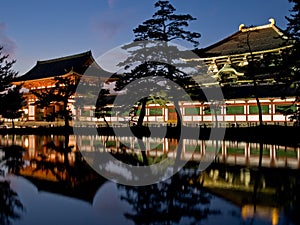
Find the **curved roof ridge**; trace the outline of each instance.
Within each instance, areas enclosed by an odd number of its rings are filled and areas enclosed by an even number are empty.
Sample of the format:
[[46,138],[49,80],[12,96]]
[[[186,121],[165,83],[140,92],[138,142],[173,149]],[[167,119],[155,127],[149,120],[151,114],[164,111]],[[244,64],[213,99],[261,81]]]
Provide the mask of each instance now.
[[[224,56],[240,54],[244,54],[250,50],[246,43],[248,39],[251,43],[251,50],[255,52],[266,51],[266,50],[282,48],[291,45],[291,42],[288,41],[288,38],[284,31],[277,27],[274,19],[269,19],[270,23],[265,25],[247,27],[243,24],[239,25],[239,30],[223,39],[207,47],[200,50],[198,54],[202,57]],[[251,33],[251,37],[247,33]]]
[[275,19],[271,18],[269,20],[270,23],[268,24],[256,26],[245,27],[245,26],[246,25],[242,24],[239,26],[239,30],[243,32],[252,31],[262,29],[271,28],[276,26],[276,24]]
[[78,58],[84,56],[92,56],[91,50],[81,53],[71,55],[55,58],[44,60],[38,60],[37,63],[38,64],[50,63],[59,61],[72,59],[74,58]]
[[68,73],[71,71],[75,72],[79,74],[83,74],[95,61],[92,55],[91,51],[81,53],[67,56],[63,57],[57,58],[41,61],[37,61],[36,65],[23,75],[18,77],[18,81],[34,80],[39,79],[51,77],[58,76]]

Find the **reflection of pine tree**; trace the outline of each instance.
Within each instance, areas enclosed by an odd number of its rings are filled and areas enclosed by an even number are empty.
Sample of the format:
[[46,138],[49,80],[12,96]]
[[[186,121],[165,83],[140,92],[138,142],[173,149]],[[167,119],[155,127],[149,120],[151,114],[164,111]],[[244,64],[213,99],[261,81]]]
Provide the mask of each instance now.
[[[21,213],[24,209],[23,205],[19,199],[17,193],[12,190],[8,181],[4,180],[0,180],[0,225],[7,225],[11,224],[12,220],[21,219]],[[4,157],[0,160],[4,160],[3,166],[7,168],[9,172],[13,173],[18,174],[20,170],[24,165],[23,156],[24,149],[20,146],[16,145],[10,145],[12,146],[7,146],[2,149],[5,153]],[[14,141],[14,135],[13,137],[13,143]]]
[[124,190],[126,194],[122,195],[121,199],[128,202],[132,206],[133,212],[124,214],[126,218],[132,220],[137,224],[180,224],[182,219],[187,219],[190,224],[196,224],[210,215],[219,213],[219,211],[210,209],[209,207],[211,196],[201,188],[201,185],[196,174],[186,174],[183,172],[179,172],[167,181],[147,186],[138,187],[124,186],[119,185],[118,187]]
[[23,152],[26,150],[21,146],[17,145],[10,145],[12,146],[7,146],[3,148],[3,150],[5,153],[4,159],[5,161],[5,165],[8,169],[8,171],[15,174],[19,174],[19,172],[22,168],[24,164],[23,156]]
[[293,224],[300,224],[299,211],[300,213],[300,196],[299,192],[300,186],[300,175],[299,171],[287,171],[288,173],[283,172],[282,174],[276,174],[276,183],[277,183],[275,199],[276,199],[278,206],[283,207],[284,211],[284,212],[289,219],[290,219]]
[[16,220],[21,218],[21,213],[24,209],[22,202],[20,201],[18,196],[17,193],[12,190],[8,181],[0,181],[0,224],[3,225],[7,225],[11,224],[13,220]]

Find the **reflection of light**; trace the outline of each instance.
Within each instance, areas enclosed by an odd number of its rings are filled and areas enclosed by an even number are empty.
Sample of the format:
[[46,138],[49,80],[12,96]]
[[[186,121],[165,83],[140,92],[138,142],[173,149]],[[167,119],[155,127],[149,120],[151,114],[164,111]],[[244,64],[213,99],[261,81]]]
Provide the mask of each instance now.
[[261,218],[269,219],[272,221],[272,225],[277,225],[279,221],[279,210],[276,208],[264,206],[257,206],[255,211],[254,206],[255,205],[244,205],[241,210],[241,214],[243,219],[245,220],[248,218],[252,218],[256,215]]
[[272,225],[277,225],[279,221],[279,214],[278,209],[274,208],[272,211]]
[[24,143],[25,148],[28,148],[29,146],[29,141],[27,137],[26,136]]
[[242,207],[241,212],[242,217],[245,221],[249,216],[250,214],[251,216],[251,213],[248,205],[246,205]]

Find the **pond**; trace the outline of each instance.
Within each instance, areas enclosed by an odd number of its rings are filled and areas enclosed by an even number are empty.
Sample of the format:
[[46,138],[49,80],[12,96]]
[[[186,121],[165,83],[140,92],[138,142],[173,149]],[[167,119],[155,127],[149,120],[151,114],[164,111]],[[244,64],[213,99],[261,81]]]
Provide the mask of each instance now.
[[[258,168],[259,158],[259,144],[242,142],[194,140],[184,139],[181,144],[175,139],[148,138],[143,141],[146,152],[144,158],[139,148],[139,142],[135,138],[129,137],[99,136],[63,136],[49,135],[45,136],[31,135],[6,135],[0,137],[0,224],[21,224],[25,225],[44,224],[92,224],[235,224],[299,224],[300,200],[300,152],[298,147],[273,145],[264,144],[261,158],[262,166]],[[118,177],[122,176],[121,170],[104,170],[99,172],[95,166],[99,164],[95,157],[101,157],[106,151],[119,161],[134,166],[145,167],[145,159],[148,165],[154,165],[168,158],[176,160],[176,147],[182,149],[179,160],[187,159],[183,167],[151,185],[124,185]],[[215,154],[213,159],[209,163],[201,164],[207,154]],[[169,162],[169,168],[175,165]]]

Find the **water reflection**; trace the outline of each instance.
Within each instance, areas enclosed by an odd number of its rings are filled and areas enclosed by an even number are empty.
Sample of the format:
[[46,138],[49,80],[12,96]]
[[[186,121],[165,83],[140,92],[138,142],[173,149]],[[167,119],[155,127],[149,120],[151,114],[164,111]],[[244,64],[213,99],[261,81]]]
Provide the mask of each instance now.
[[[256,218],[261,218],[265,220],[270,221],[274,224],[299,224],[299,216],[297,215],[299,212],[299,195],[298,191],[300,187],[300,175],[299,170],[292,170],[285,168],[269,168],[265,167],[259,168],[253,167],[234,166],[214,163],[209,169],[201,174],[201,179],[204,187],[214,194],[228,200],[241,208],[241,216],[244,221],[253,220]],[[279,214],[284,213],[286,218]]]
[[[24,150],[21,146],[15,145],[10,145],[12,146],[7,146],[3,148],[4,155],[0,161],[0,224],[6,225],[10,225],[15,220],[21,219],[24,211],[24,207],[17,193],[12,189],[9,181],[5,177],[5,172],[9,172],[11,173],[18,174],[21,169],[23,165],[23,154]],[[1,168],[6,167],[6,171]]]
[[17,193],[11,189],[10,184],[8,181],[4,180],[0,180],[0,224],[4,225],[8,225],[12,224],[13,221],[21,218],[24,208],[24,207]]
[[[41,136],[30,135],[26,136],[16,136],[16,139],[9,136],[2,137],[0,140],[0,148],[2,148],[2,170],[4,175],[9,174],[19,175],[26,178],[36,185],[39,190],[42,190],[79,198],[92,202],[93,195],[97,191],[98,185],[104,182],[104,179],[91,169],[82,157],[80,153],[75,147],[76,146],[74,137],[70,136],[55,136],[51,135],[47,136]],[[91,185],[91,192],[81,192],[81,184],[92,181],[95,185]]]
[[[259,143],[251,143],[231,141],[203,140],[183,139],[182,142],[181,160],[197,161],[198,162],[209,161],[210,158],[214,159],[217,154],[216,160],[231,165],[258,166],[260,151]],[[143,161],[137,138],[133,137],[97,136],[77,136],[77,140],[82,152],[111,152],[116,154],[119,153],[123,155],[127,154],[138,159],[142,165]],[[268,144],[263,144],[262,161],[262,167],[287,167],[295,169],[300,168],[300,148],[292,146],[284,146]],[[167,157],[175,159],[177,155],[177,151],[176,150],[179,144],[177,139],[163,138],[144,138],[147,156],[149,164],[157,163]]]
[[140,187],[125,186],[119,185],[118,188],[126,191],[121,197],[122,200],[127,202],[131,205],[132,209],[131,211],[124,214],[126,218],[130,219],[136,224],[184,224],[195,224],[199,224],[201,220],[207,219],[207,217],[221,213],[219,209],[214,209],[210,208],[210,200],[212,196],[202,189],[202,184],[198,181],[199,173],[193,169],[186,172],[188,173],[182,172],[178,173],[173,176],[167,181],[152,185]]
[[[227,141],[221,142],[183,139],[181,157],[187,157],[191,159],[184,169],[164,182],[142,187],[135,187],[113,184],[96,173],[86,162],[77,148],[74,136],[45,136],[26,135],[22,136],[1,136],[0,141],[0,165],[3,178],[0,182],[1,204],[0,212],[1,224],[15,223],[15,219],[25,216],[24,223],[20,220],[19,224],[26,224],[26,215],[37,215],[41,212],[36,209],[51,204],[51,199],[33,202],[26,200],[26,196],[23,192],[24,184],[19,180],[14,178],[13,189],[8,181],[8,177],[23,177],[34,185],[40,192],[35,194],[41,197],[45,193],[52,193],[52,199],[59,197],[66,204],[71,198],[78,203],[78,208],[55,205],[56,209],[62,211],[59,217],[65,217],[74,224],[78,224],[78,217],[83,206],[89,213],[89,219],[85,217],[89,224],[106,224],[99,217],[110,217],[112,222],[116,215],[123,218],[122,224],[196,224],[200,223],[211,224],[300,224],[299,218],[300,206],[300,189],[299,148],[274,145],[264,145],[262,157],[262,167],[258,169],[259,155],[259,145],[254,143],[234,142]],[[82,146],[81,150],[90,154],[108,151],[118,159],[126,163],[143,165],[143,158],[140,154],[136,140],[130,137],[96,136],[83,136],[77,137]],[[144,140],[147,150],[146,155],[149,163],[157,163],[165,157],[176,158],[176,139],[167,139],[151,138]],[[202,172],[198,170],[200,161],[205,155],[215,151],[217,145],[220,150],[212,165]],[[104,208],[108,201],[116,208],[121,209],[104,212],[93,209],[102,202]],[[98,196],[107,184],[114,187],[109,192]],[[33,211],[31,204],[38,204]],[[118,201],[113,199],[114,195],[118,196]],[[92,206],[86,209],[86,203]],[[55,224],[63,224],[63,220]],[[30,209],[23,212],[23,208]]]
[[[109,152],[114,153],[127,154],[138,158],[140,164],[144,163],[141,155],[138,143],[137,138],[131,137],[99,136],[80,136],[76,137],[72,135],[67,137],[67,147],[66,145],[66,136],[50,136],[25,135],[21,136],[16,136],[15,145],[18,145],[25,149],[24,160],[46,157],[48,161],[64,162],[68,162],[73,165],[78,151],[76,141],[79,142],[81,152]],[[183,139],[181,158],[199,162],[204,156],[211,155],[213,158],[217,148],[218,152],[216,160],[224,163],[234,165],[238,165],[257,166],[259,159],[259,143],[252,143],[229,141],[201,140]],[[295,169],[300,168],[300,149],[299,147],[264,144],[263,149],[262,167],[287,167]],[[159,158],[170,157],[176,158],[178,139],[156,138],[145,138],[145,143],[147,158],[150,164],[159,162]],[[13,145],[11,136],[7,135],[0,138],[0,146],[9,146]]]

